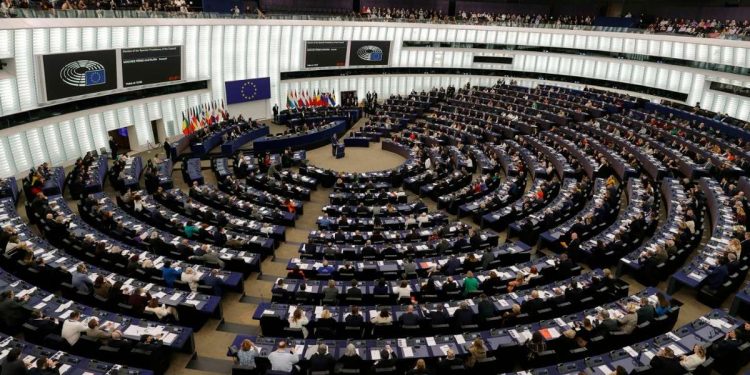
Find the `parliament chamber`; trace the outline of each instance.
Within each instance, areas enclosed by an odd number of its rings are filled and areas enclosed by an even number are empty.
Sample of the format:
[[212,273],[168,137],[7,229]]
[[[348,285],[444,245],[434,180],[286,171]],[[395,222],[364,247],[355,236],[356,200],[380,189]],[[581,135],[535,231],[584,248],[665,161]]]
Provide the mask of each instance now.
[[736,374],[750,372],[750,221],[750,5],[747,1],[535,0],[333,0],[326,2],[295,0],[110,0],[3,0],[0,9],[0,375],[326,374],[597,374]]

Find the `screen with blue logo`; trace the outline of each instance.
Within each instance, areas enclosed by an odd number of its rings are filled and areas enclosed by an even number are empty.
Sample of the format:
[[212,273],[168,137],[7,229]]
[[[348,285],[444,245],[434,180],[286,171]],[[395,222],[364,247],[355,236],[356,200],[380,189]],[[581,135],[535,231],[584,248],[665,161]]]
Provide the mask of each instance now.
[[44,83],[47,101],[62,99],[116,89],[118,88],[118,80],[116,62],[117,50],[105,50],[43,55],[42,60]]

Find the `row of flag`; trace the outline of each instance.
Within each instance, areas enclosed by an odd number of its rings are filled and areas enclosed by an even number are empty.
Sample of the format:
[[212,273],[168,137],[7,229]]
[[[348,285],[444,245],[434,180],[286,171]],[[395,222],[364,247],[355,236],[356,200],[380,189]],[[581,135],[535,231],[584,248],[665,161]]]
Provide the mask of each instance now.
[[202,128],[211,126],[218,123],[229,119],[229,114],[225,107],[223,100],[204,103],[194,107],[189,108],[182,113],[182,123],[181,130],[184,135],[188,135]]
[[320,91],[309,93],[305,90],[302,90],[298,92],[293,90],[287,94],[287,100],[286,107],[290,109],[312,107],[334,107],[337,106],[334,93],[320,92]]

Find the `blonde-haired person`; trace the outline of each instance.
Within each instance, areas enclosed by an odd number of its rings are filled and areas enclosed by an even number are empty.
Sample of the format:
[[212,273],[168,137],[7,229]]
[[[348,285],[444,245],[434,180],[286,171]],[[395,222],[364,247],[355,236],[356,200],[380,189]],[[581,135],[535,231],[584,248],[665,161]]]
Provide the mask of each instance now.
[[301,308],[297,308],[289,318],[288,317],[289,328],[297,329],[301,329],[304,338],[307,338],[309,332],[306,327],[309,321],[305,313]]
[[474,367],[478,361],[487,358],[487,349],[484,342],[481,338],[476,338],[471,344],[468,349],[470,354],[466,361],[466,367],[469,368]]
[[192,292],[197,292],[200,278],[196,271],[192,267],[188,267],[181,275],[181,281],[187,283],[189,287]]
[[416,363],[414,368],[405,373],[408,375],[424,375],[429,374],[429,372],[426,366],[426,362],[422,359],[418,359]]
[[322,310],[320,317],[316,320],[315,324],[316,334],[319,337],[328,333],[331,337],[335,331],[336,326],[337,322],[333,317],[331,312],[327,308]]
[[339,358],[338,363],[342,369],[353,370],[362,370],[362,359],[358,353],[356,347],[350,343],[346,347],[343,355]]
[[624,332],[626,334],[630,334],[634,331],[637,326],[638,319],[637,315],[638,305],[634,302],[629,302],[626,307],[626,314],[617,321],[620,327],[620,331]]
[[706,352],[705,348],[701,345],[695,344],[693,348],[693,354],[680,357],[680,363],[685,370],[689,371],[693,371],[695,370],[706,361]]

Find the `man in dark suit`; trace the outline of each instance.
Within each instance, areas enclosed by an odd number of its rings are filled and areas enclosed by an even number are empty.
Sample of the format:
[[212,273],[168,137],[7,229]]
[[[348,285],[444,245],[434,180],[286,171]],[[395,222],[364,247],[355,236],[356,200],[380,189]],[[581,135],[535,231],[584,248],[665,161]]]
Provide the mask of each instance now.
[[372,245],[370,240],[367,240],[365,245],[362,249],[361,253],[363,257],[375,257],[377,256],[377,252],[375,248]]
[[362,315],[360,314],[358,306],[352,306],[351,308],[351,312],[345,319],[345,324],[348,326],[362,326],[364,323],[364,319]]
[[454,373],[453,367],[459,366],[463,366],[463,361],[455,357],[455,352],[451,349],[446,350],[446,358],[440,361],[438,365],[438,375],[448,375]]
[[452,277],[449,276],[444,282],[442,286],[442,291],[446,293],[451,292],[458,290],[458,286],[456,282],[454,281]]
[[438,325],[449,324],[449,320],[450,318],[447,312],[442,304],[438,304],[435,311],[430,311],[429,315],[432,325]]
[[451,256],[447,262],[441,267],[442,273],[449,276],[454,275],[456,274],[456,270],[461,267],[461,262],[455,256]]
[[557,270],[558,274],[562,277],[567,277],[571,275],[572,269],[576,266],[575,264],[566,253],[562,253],[559,258],[559,262],[557,266]]
[[358,285],[358,284],[357,280],[352,279],[354,280],[351,280],[351,285],[349,289],[347,291],[347,295],[352,296],[361,296],[362,292]]
[[640,300],[640,307],[637,311],[637,315],[638,319],[637,323],[640,324],[652,320],[655,316],[655,308],[651,305],[646,297],[642,297]]
[[661,375],[675,375],[682,374],[686,372],[680,363],[680,359],[675,357],[672,349],[668,347],[664,347],[651,359],[650,364],[653,371]]
[[495,307],[493,303],[489,299],[486,294],[480,294],[480,301],[478,304],[478,315],[479,319],[483,322],[487,319],[495,316]]
[[706,277],[703,281],[703,285],[713,290],[717,290],[721,287],[723,283],[727,281],[729,277],[729,273],[727,264],[728,262],[726,257],[718,257],[718,264]]
[[213,239],[214,243],[218,246],[223,246],[226,244],[227,240],[227,236],[223,227],[219,227],[214,233],[213,235]]
[[406,310],[398,319],[399,323],[403,326],[412,326],[419,325],[419,317],[414,313],[414,309],[413,305],[408,305]]
[[522,312],[531,315],[535,314],[541,309],[545,308],[545,302],[539,297],[539,293],[536,289],[530,293],[530,298],[522,303],[521,308]]
[[310,371],[327,371],[332,372],[334,368],[336,361],[328,351],[328,347],[325,343],[320,343],[317,348],[317,352],[310,357]]
[[612,332],[619,330],[619,326],[618,322],[610,317],[608,310],[601,310],[598,314],[598,319],[600,322],[595,329],[599,334],[606,335]]
[[28,301],[29,296],[27,295],[20,299],[16,299],[13,291],[9,290],[0,293],[0,319],[2,319],[6,327],[12,327],[16,328],[21,326],[25,322],[31,312],[23,306],[22,302]]
[[458,309],[455,312],[453,317],[456,325],[458,327],[474,324],[474,318],[475,314],[474,313],[469,306],[467,302],[461,302]]
[[31,314],[32,319],[27,322],[36,328],[38,337],[45,337],[49,334],[60,334],[60,327],[54,319],[44,317],[42,313],[38,310],[34,310]]
[[335,233],[334,238],[334,240],[337,242],[345,242],[346,240],[346,235],[340,230],[339,230]]

